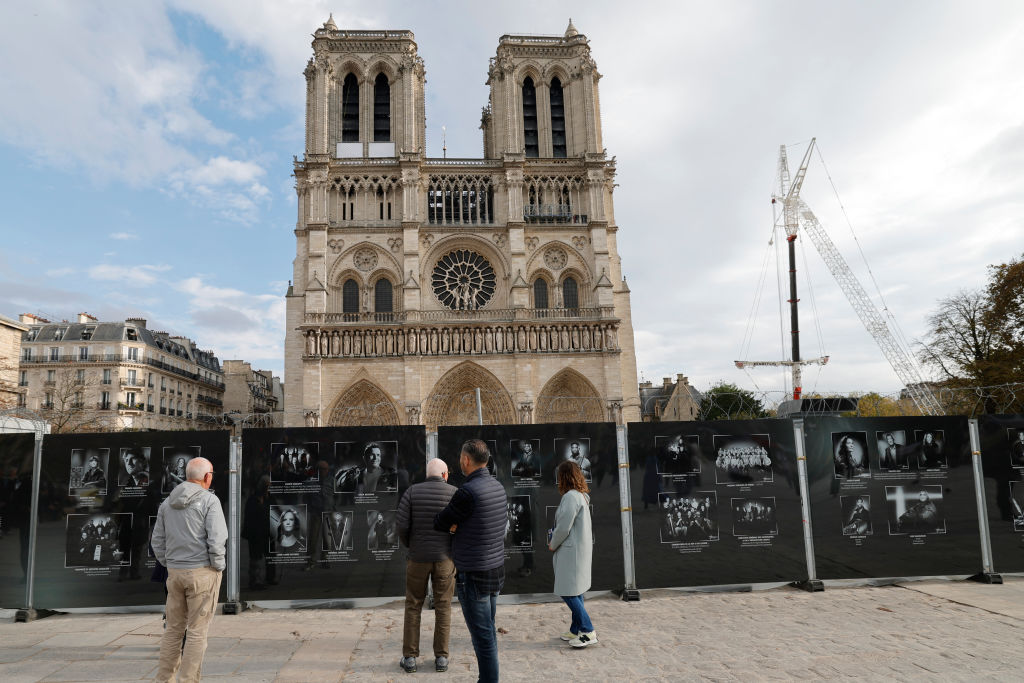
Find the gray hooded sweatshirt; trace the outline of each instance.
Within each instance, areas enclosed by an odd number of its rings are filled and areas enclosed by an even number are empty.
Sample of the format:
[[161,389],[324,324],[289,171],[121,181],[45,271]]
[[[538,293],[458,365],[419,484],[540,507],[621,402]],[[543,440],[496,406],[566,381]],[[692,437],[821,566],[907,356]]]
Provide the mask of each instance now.
[[152,537],[152,549],[158,561],[170,569],[190,569],[210,567],[221,572],[225,567],[225,548],[227,537],[227,529],[220,501],[213,493],[194,483],[186,481],[176,486],[165,501],[160,505]]

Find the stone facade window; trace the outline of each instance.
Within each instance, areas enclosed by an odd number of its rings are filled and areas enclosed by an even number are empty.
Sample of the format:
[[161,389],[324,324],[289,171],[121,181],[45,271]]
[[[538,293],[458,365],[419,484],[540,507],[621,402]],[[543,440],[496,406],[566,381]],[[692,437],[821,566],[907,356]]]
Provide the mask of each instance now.
[[390,142],[390,88],[387,76],[383,73],[379,73],[375,80],[374,87],[374,142]]
[[483,307],[493,296],[496,285],[496,275],[491,265],[483,256],[473,251],[460,249],[448,253],[439,260],[434,268],[432,276],[432,286],[436,297],[444,305],[453,310],[475,310]]
[[393,313],[393,287],[391,282],[386,279],[382,278],[375,283],[375,311],[378,313]]
[[348,279],[343,283],[342,292],[342,312],[355,314],[359,312],[359,287],[357,282],[353,279]]
[[344,79],[342,89],[342,142],[359,142],[359,87],[357,77],[350,72]]
[[579,308],[578,282],[574,278],[570,276],[565,278],[562,284],[563,304],[564,308],[569,309],[574,309]]
[[539,154],[539,145],[537,103],[535,86],[531,77],[527,77],[523,84],[522,91],[525,156],[529,158],[537,158]]
[[556,77],[552,79],[550,87],[550,104],[553,156],[557,158],[566,158],[567,154],[565,117],[563,90],[560,80]]
[[537,278],[534,282],[534,309],[548,309],[548,289],[547,282],[542,278]]

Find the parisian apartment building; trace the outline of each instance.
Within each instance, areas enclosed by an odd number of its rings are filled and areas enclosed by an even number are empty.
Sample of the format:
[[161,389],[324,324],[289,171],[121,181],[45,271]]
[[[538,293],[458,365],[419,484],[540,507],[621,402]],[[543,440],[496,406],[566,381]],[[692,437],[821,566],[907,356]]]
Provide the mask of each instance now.
[[242,360],[224,360],[222,364],[225,385],[224,396],[224,412],[232,422],[254,427],[283,427],[283,384],[279,376],[275,376],[271,370],[254,370],[250,363]]
[[615,160],[603,147],[598,84],[600,77],[588,39],[570,23],[562,36],[502,35],[492,56],[480,55],[479,77],[490,89],[481,111],[482,149],[477,158],[427,157],[426,68],[411,30],[348,30],[329,20],[313,33],[312,55],[305,70],[305,147],[293,168],[297,196],[296,247],[292,285],[288,288],[285,352],[285,426],[404,424],[440,425],[477,423],[475,391],[479,390],[483,422],[499,424],[638,420],[640,413],[630,298],[618,252],[619,228],[614,214]]
[[31,314],[22,314],[19,320],[24,329],[21,339],[18,404],[54,424],[58,431],[173,430],[223,428],[225,382],[223,368],[214,353],[202,350],[191,339],[149,329],[144,318],[132,318],[119,322],[103,322],[86,313],[79,313],[76,322],[53,322]]
[[23,335],[29,329],[24,325],[5,316],[0,315],[0,410],[15,407],[21,403],[20,397],[24,392],[24,387],[19,385],[19,376],[18,359],[20,355],[20,348]]

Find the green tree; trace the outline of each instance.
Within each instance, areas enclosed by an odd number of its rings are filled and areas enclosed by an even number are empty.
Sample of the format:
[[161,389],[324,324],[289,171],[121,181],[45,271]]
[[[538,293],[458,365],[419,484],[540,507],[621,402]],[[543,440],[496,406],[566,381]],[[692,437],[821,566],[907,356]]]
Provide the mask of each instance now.
[[771,416],[760,399],[752,392],[742,389],[734,384],[721,381],[704,393],[700,406],[700,415],[702,419],[709,420],[752,419],[763,418]]

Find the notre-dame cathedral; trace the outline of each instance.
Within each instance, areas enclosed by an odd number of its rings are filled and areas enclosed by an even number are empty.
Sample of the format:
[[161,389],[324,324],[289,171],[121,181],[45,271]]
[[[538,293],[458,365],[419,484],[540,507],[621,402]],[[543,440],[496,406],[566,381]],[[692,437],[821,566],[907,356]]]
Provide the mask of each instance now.
[[298,203],[294,281],[287,295],[286,372],[286,426],[424,424],[431,430],[440,425],[477,423],[477,388],[485,424],[639,420],[639,402],[629,291],[621,271],[613,206],[615,163],[603,150],[597,72],[587,38],[570,23],[563,36],[503,35],[486,71],[491,96],[482,113],[483,158],[428,158],[425,147],[424,66],[412,31],[340,31],[331,18],[315,32],[306,77],[305,154],[294,165]]

